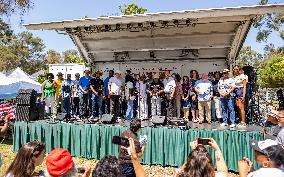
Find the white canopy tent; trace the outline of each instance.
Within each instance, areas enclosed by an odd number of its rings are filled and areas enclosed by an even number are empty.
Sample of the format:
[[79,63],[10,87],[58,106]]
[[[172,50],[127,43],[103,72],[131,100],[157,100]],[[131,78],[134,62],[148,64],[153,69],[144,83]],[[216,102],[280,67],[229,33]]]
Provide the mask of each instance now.
[[20,89],[33,89],[37,91],[37,92],[41,92],[41,84],[33,80],[23,71],[19,68],[16,68],[9,76],[5,76],[5,75],[1,73],[0,76],[0,98],[12,98],[16,97],[17,94]]

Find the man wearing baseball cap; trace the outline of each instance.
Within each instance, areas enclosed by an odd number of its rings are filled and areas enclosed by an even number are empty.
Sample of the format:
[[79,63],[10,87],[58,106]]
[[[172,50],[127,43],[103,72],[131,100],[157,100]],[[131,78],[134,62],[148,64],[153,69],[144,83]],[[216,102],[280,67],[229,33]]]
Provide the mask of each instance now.
[[245,158],[239,161],[238,164],[239,173],[240,177],[283,177],[284,175],[284,167],[283,169],[284,161],[284,151],[283,146],[279,144],[275,141],[270,139],[266,139],[268,140],[262,141],[250,140],[250,144],[253,149],[254,149],[255,159],[257,163],[261,166],[261,168],[255,171],[253,171],[252,162],[247,158]]
[[[72,176],[78,176],[76,167],[71,155],[66,149],[58,148],[56,148],[47,155],[46,160],[46,164],[45,177],[53,177]],[[90,176],[91,170],[91,168],[87,165],[85,165],[85,171],[82,177],[86,177]]]

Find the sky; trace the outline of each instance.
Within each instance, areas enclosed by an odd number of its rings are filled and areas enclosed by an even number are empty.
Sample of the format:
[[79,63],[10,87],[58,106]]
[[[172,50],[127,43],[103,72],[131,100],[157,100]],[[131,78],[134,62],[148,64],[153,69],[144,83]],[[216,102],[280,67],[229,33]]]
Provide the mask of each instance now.
[[[258,4],[260,0],[174,0],[123,0],[72,0],[33,0],[34,6],[29,12],[22,17],[24,24],[55,21],[79,19],[85,16],[92,17],[97,17],[103,15],[117,15],[120,13],[119,9],[119,5],[131,3],[135,3],[147,9],[147,12],[163,12],[179,10],[201,9],[227,7],[246,6]],[[36,36],[42,38],[46,46],[46,50],[51,49],[55,50],[61,53],[69,49],[76,49],[76,47],[68,36],[56,33],[55,31],[30,31]],[[260,53],[263,53],[264,43],[261,44],[256,42],[256,36],[257,30],[252,28],[249,33],[245,42],[244,46],[250,45],[255,50]],[[10,17],[9,22],[12,28],[16,33],[27,30],[20,23],[20,17],[15,15]],[[275,45],[283,43],[278,34],[279,33],[273,33],[267,41],[275,44]],[[284,3],[284,0],[270,0],[269,3]]]

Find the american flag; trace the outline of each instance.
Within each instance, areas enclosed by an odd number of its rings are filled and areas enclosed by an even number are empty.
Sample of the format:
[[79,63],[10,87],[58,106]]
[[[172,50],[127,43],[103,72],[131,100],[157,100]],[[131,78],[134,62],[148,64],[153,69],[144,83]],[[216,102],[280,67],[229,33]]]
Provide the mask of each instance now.
[[12,104],[6,103],[0,103],[0,115],[1,115],[5,112],[9,115],[11,119],[14,119],[15,117],[15,108]]

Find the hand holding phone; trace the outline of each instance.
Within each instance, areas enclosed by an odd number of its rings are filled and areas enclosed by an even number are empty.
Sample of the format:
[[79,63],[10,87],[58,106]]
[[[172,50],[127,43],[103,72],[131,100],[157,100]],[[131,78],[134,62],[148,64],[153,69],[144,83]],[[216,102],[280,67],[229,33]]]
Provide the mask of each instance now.
[[129,145],[129,140],[126,138],[118,136],[113,136],[112,141],[113,144],[115,144],[126,147],[129,147],[130,143]]

